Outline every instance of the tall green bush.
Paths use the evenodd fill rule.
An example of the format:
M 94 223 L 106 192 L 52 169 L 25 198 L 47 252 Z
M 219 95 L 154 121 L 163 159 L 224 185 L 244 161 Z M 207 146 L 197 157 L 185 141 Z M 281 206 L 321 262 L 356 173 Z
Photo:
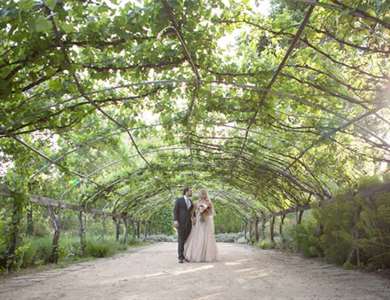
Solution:
M 315 257 L 320 256 L 322 251 L 320 247 L 319 237 L 316 234 L 316 230 L 317 224 L 313 218 L 308 219 L 310 220 L 306 220 L 300 224 L 299 224 L 294 227 L 292 232 L 295 249 L 303 253 L 304 256 L 309 257 Z
M 358 224 L 359 229 L 363 236 L 358 240 L 358 244 L 366 258 L 369 265 L 376 267 L 389 268 L 390 266 L 390 193 L 378 193 L 372 198 L 373 202 L 366 205 L 360 216 L 360 220 Z
M 352 189 L 337 196 L 335 200 L 321 207 L 316 214 L 318 223 L 322 225 L 323 230 L 321 238 L 321 248 L 323 249 L 325 257 L 330 261 L 338 264 L 355 265 L 390 268 L 390 192 L 373 192 L 380 189 L 383 183 L 381 179 L 377 177 L 370 177 L 362 179 L 356 189 Z

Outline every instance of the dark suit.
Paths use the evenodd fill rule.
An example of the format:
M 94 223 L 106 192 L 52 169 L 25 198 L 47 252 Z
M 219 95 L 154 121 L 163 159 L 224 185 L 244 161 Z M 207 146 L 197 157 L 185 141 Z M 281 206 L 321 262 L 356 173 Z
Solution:
M 184 245 L 191 231 L 192 227 L 191 215 L 193 206 L 190 199 L 190 206 L 188 209 L 184 196 L 177 199 L 175 203 L 174 210 L 174 221 L 177 221 L 179 225 L 177 228 L 178 232 L 178 259 L 184 259 Z

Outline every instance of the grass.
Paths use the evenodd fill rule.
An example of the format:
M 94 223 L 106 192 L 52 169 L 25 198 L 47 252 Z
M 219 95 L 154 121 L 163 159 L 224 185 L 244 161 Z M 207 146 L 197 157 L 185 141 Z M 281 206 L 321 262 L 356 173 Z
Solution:
M 38 237 L 25 239 L 21 245 L 17 248 L 17 259 L 14 268 L 18 273 L 25 273 L 31 271 L 39 271 L 61 267 L 60 268 L 66 267 L 72 264 L 88 261 L 98 258 L 109 257 L 121 252 L 128 250 L 130 248 L 134 248 L 150 244 L 150 242 L 145 242 L 137 240 L 131 240 L 126 244 L 118 242 L 113 239 L 101 239 L 100 237 L 94 236 L 87 238 L 85 251 L 84 255 L 81 255 L 79 239 L 77 236 L 67 235 L 63 235 L 60 240 L 59 251 L 59 260 L 57 264 L 52 264 L 48 262 L 51 254 L 51 237 Z M 0 274 L 4 274 L 3 270 Z

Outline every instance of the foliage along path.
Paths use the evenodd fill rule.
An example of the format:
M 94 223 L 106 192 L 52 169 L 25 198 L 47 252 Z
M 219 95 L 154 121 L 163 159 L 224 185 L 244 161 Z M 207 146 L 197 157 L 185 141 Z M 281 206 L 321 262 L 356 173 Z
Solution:
M 304 259 L 298 256 L 270 250 L 262 250 L 243 245 L 231 244 L 219 244 L 220 260 L 216 263 L 177 264 L 176 259 L 176 243 L 159 243 L 117 256 L 78 264 L 62 269 L 42 272 L 32 275 L 19 276 L 0 281 L 0 298 L 4 300 L 11 299 L 156 299 L 303 299 L 387 299 L 390 294 L 390 281 L 374 274 L 346 270 L 314 260 Z
M 135 218 L 146 220 L 169 204 L 176 190 L 185 184 L 204 185 L 211 190 L 225 190 L 225 194 L 216 193 L 214 197 L 236 208 L 245 218 L 326 199 L 364 174 L 372 174 L 379 164 L 389 162 L 388 121 L 389 60 L 389 27 L 388 4 L 368 4 L 364 1 L 328 2 L 302 1 L 301 6 L 273 12 L 270 16 L 259 14 L 256 8 L 245 2 L 229 1 L 202 2 L 200 6 L 191 1 L 164 1 L 101 4 L 75 1 L 64 4 L 60 1 L 7 1 L 1 9 L 2 21 L 0 58 L 0 142 L 2 163 L 12 169 L 3 181 L 16 191 L 59 198 L 82 205 L 131 214 Z
M 206 187 L 215 201 L 236 211 L 244 223 L 257 225 L 259 217 L 265 222 L 270 213 L 289 209 L 293 211 L 314 203 L 322 205 L 345 188 L 353 187 L 361 176 L 385 170 L 390 162 L 389 110 L 390 30 L 389 1 L 335 1 L 302 1 L 291 7 L 291 1 L 277 0 L 271 15 L 264 15 L 249 1 L 127 1 L 25 1 L 1 1 L 0 18 L 0 184 L 6 184 L 13 193 L 4 201 L 0 201 L 0 226 L 7 228 L 7 235 L 1 235 L 0 268 L 10 270 L 17 267 L 17 254 L 23 250 L 24 234 L 22 219 L 29 204 L 29 195 L 45 196 L 87 209 L 92 208 L 123 216 L 125 222 L 147 222 L 160 215 L 163 208 L 169 210 L 175 195 L 186 184 Z M 85 247 L 85 228 L 80 210 L 80 249 Z M 388 243 L 379 238 L 381 251 L 374 251 L 373 257 L 388 251 Z M 382 236 L 382 225 L 370 239 L 372 249 L 378 245 L 376 236 Z M 40 209 L 30 208 L 30 215 L 46 216 Z M 51 213 L 55 229 L 62 213 L 59 209 L 58 216 Z M 362 239 L 354 228 L 351 240 Z

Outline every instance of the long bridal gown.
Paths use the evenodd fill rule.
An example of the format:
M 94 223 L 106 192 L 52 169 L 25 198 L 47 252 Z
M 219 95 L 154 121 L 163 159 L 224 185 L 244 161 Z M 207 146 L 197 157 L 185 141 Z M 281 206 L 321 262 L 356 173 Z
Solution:
M 201 219 L 201 215 L 199 205 L 195 205 L 196 221 L 194 226 L 193 226 L 190 234 L 184 246 L 184 254 L 185 258 L 192 262 L 212 262 L 217 260 L 218 253 L 217 248 L 214 232 L 214 228 L 213 211 L 207 216 L 206 215 L 203 222 Z

